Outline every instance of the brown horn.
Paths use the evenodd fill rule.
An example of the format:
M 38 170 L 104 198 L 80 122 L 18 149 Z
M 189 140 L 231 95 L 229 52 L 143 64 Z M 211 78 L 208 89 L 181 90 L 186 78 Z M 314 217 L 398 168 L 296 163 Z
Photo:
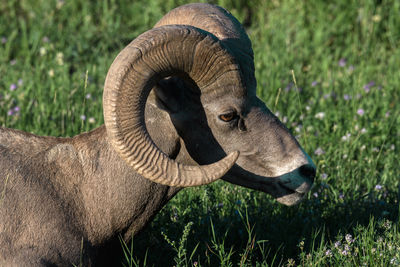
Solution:
M 159 27 L 165 25 L 189 25 L 206 31 L 214 35 L 222 42 L 225 47 L 229 47 L 237 62 L 241 68 L 247 89 L 248 90 L 255 95 L 256 85 L 254 61 L 254 57 L 251 42 L 245 30 L 239 21 L 228 11 L 221 7 L 215 5 L 204 3 L 190 3 L 176 8 L 170 11 L 159 20 L 154 27 Z
M 145 126 L 144 111 L 147 98 L 152 88 L 161 79 L 169 76 L 178 75 L 195 82 L 202 92 L 214 92 L 223 88 L 228 91 L 234 91 L 243 86 L 241 80 L 239 68 L 234 59 L 223 47 L 216 37 L 204 31 L 190 26 L 171 25 L 153 29 L 142 34 L 121 51 L 112 64 L 106 78 L 103 96 L 103 103 L 104 117 L 107 133 L 115 149 L 124 160 L 135 170 L 144 177 L 154 182 L 172 186 L 186 187 L 207 184 L 220 178 L 233 166 L 239 155 L 237 151 L 231 153 L 219 161 L 210 165 L 196 166 L 183 165 L 171 159 L 158 148 L 151 139 Z

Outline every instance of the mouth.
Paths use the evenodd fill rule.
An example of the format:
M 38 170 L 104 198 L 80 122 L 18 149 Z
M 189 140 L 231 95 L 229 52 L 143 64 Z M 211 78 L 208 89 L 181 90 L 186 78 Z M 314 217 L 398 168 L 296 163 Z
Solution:
M 302 201 L 306 193 L 304 192 L 299 192 L 296 190 L 291 189 L 278 182 L 278 185 L 281 192 L 274 198 L 280 203 L 289 206 L 295 205 Z
M 247 171 L 240 167 L 236 166 L 224 177 L 226 181 L 243 186 L 261 191 L 269 194 L 280 203 L 289 206 L 295 205 L 302 201 L 307 192 L 309 192 L 313 183 L 313 179 L 309 179 L 300 173 L 297 169 L 293 171 L 277 177 L 269 177 L 255 174 Z
M 282 197 L 276 198 L 276 199 L 278 202 L 287 206 L 290 206 L 295 205 L 299 203 L 303 200 L 304 196 L 304 194 L 296 192 L 295 192 L 292 194 L 286 195 Z
M 302 201 L 305 196 L 310 190 L 313 184 L 308 181 L 303 179 L 299 179 L 294 182 L 293 183 L 293 179 L 287 179 L 287 177 L 281 176 L 272 178 L 270 177 L 263 177 L 263 179 L 258 179 L 259 187 L 258 189 L 273 196 L 279 203 L 289 206 L 295 205 Z

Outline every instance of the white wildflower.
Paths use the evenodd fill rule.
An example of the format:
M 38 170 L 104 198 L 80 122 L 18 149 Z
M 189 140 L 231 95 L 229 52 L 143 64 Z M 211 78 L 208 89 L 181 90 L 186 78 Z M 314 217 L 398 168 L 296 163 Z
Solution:
M 325 113 L 324 112 L 320 112 L 316 114 L 315 117 L 315 118 L 323 120 L 322 119 L 325 117 Z

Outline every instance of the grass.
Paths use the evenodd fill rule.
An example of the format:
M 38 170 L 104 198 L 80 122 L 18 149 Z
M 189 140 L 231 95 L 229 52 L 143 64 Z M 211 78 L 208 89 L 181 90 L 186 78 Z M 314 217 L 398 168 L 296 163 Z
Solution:
M 228 9 L 244 24 L 253 43 L 259 95 L 296 136 L 318 166 L 318 175 L 313 190 L 300 205 L 289 207 L 281 205 L 265 194 L 219 181 L 208 186 L 183 190 L 165 207 L 146 230 L 133 239 L 133 244 L 122 244 L 126 266 L 378 266 L 400 265 L 399 207 L 400 193 L 400 165 L 399 161 L 400 135 L 400 72 L 400 1 L 358 1 L 353 0 L 315 1 L 274 0 L 234 1 L 211 1 Z M 0 125 L 45 135 L 70 136 L 95 128 L 103 123 L 101 101 L 102 88 L 109 65 L 120 50 L 140 33 L 152 27 L 163 14 L 186 1 L 129 1 L 125 0 L 83 1 L 12 0 L 0 2 Z

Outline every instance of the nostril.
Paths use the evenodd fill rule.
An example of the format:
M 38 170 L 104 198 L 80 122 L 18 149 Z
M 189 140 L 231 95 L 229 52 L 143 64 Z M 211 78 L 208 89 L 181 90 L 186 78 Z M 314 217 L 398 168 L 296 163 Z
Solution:
M 304 177 L 306 177 L 311 180 L 312 183 L 316 174 L 316 170 L 315 166 L 314 166 L 310 164 L 304 164 L 306 165 L 302 165 L 299 169 L 299 173 Z

